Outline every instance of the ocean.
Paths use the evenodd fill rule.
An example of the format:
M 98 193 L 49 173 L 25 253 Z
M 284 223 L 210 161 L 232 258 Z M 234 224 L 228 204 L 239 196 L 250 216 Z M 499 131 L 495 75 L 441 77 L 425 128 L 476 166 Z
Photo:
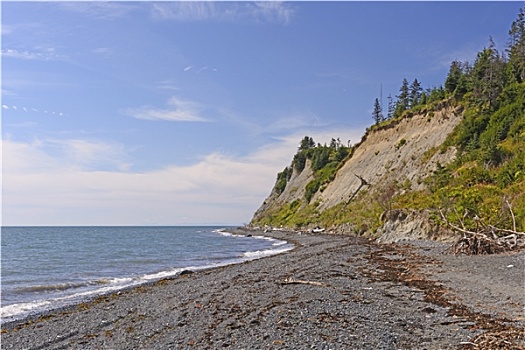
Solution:
M 242 262 L 284 252 L 293 248 L 290 243 L 260 236 L 247 237 L 229 234 L 227 227 L 192 227 L 1 227 L 1 300 L 0 315 L 2 323 L 8 322 L 50 310 L 82 302 L 103 294 L 177 275 L 184 270 L 198 270 Z

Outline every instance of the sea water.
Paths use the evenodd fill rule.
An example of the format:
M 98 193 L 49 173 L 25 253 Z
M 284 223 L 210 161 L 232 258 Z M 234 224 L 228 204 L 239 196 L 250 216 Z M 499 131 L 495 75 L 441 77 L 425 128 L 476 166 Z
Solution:
M 260 236 L 249 237 L 229 234 L 228 228 L 212 227 L 1 227 L 1 302 L 0 315 L 3 323 L 84 301 L 102 294 L 112 292 L 164 278 L 175 276 L 184 270 L 197 270 L 237 263 L 283 252 L 291 249 L 292 245 L 286 242 Z

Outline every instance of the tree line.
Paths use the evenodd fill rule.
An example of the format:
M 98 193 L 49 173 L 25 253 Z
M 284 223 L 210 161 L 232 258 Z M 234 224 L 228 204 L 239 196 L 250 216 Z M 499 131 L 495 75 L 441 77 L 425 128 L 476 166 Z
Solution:
M 399 116 L 406 110 L 412 109 L 420 105 L 425 105 L 448 98 L 474 105 L 483 113 L 497 108 L 497 100 L 505 87 L 511 84 L 519 84 L 525 82 L 525 11 L 523 7 L 519 11 L 517 18 L 512 24 L 508 33 L 509 37 L 504 51 L 498 51 L 492 38 L 489 38 L 489 45 L 478 53 L 474 63 L 455 61 L 451 63 L 444 85 L 423 90 L 421 86 L 421 82 L 415 79 L 411 83 L 404 77 L 398 94 L 394 98 L 389 94 L 386 115 L 378 98 L 375 99 L 372 117 L 376 124 L 389 119 Z

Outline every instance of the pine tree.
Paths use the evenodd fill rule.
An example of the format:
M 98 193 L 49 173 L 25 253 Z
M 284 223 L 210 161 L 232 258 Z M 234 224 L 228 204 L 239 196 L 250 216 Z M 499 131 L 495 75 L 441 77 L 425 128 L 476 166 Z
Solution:
M 387 115 L 387 119 L 389 119 L 393 118 L 395 110 L 395 103 L 393 100 L 392 96 L 389 94 L 387 98 L 388 102 L 388 108 Z
M 409 86 L 408 81 L 405 77 L 400 88 L 400 93 L 397 97 L 398 101 L 397 102 L 396 110 L 398 108 L 402 110 L 403 111 L 409 108 Z
M 376 98 L 375 101 L 374 105 L 374 109 L 372 115 L 376 125 L 383 121 L 383 118 L 381 106 L 378 98 Z
M 413 107 L 417 106 L 420 102 L 421 96 L 421 94 L 423 90 L 420 83 L 416 78 L 410 86 L 409 103 L 409 107 Z
M 525 81 L 525 7 L 522 7 L 519 12 L 518 17 L 512 24 L 508 34 L 510 38 L 507 51 L 509 56 L 508 71 L 510 82 L 516 82 L 520 83 Z
M 463 75 L 462 64 L 458 61 L 453 61 L 451 64 L 447 77 L 444 84 L 445 90 L 448 94 L 454 94 L 458 86 Z
M 470 74 L 470 80 L 472 88 L 472 93 L 475 103 L 485 109 L 490 108 L 494 103 L 505 84 L 505 60 L 503 56 L 501 56 L 496 48 L 491 37 L 489 47 L 478 53 L 477 57 Z
M 310 148 L 315 147 L 315 143 L 312 137 L 306 136 L 300 142 L 299 150 L 306 150 Z

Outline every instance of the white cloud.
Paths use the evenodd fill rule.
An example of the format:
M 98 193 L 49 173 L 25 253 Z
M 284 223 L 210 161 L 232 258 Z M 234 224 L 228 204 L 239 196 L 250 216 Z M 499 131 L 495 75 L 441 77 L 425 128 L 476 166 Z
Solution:
M 215 20 L 224 21 L 251 20 L 271 22 L 275 21 L 286 24 L 290 21 L 294 13 L 294 9 L 288 4 L 279 1 L 249 2 L 205 2 L 182 1 L 178 2 L 159 2 L 152 5 L 152 13 L 154 17 L 168 20 L 189 21 Z
M 100 56 L 105 57 L 110 57 L 113 55 L 113 51 L 111 48 L 105 47 L 100 47 L 93 49 L 93 51 L 92 52 Z
M 82 140 L 36 140 L 30 143 L 18 142 L 7 139 L 2 142 L 3 156 L 3 225 L 131 225 L 154 224 L 174 225 L 191 224 L 242 224 L 248 222 L 255 211 L 269 194 L 275 182 L 277 173 L 290 164 L 302 138 L 306 135 L 313 137 L 316 142 L 327 143 L 333 138 L 340 137 L 343 144 L 350 138 L 354 142 L 359 140 L 363 130 L 339 129 L 320 131 L 315 128 L 305 128 L 287 136 L 278 138 L 243 157 L 214 152 L 188 166 L 169 165 L 163 168 L 145 172 L 134 172 L 124 166 L 126 155 L 119 145 L 109 142 L 97 142 Z M 106 165 L 107 171 L 94 170 L 93 164 Z
M 156 3 L 152 5 L 152 11 L 154 15 L 163 19 L 186 20 L 204 20 L 212 18 L 218 18 L 222 17 L 226 14 L 216 7 L 214 2 L 195 2 L 183 1 L 181 2 L 177 2 L 165 3 L 167 2 Z
M 62 8 L 68 11 L 79 13 L 88 16 L 100 19 L 105 19 L 112 20 L 126 16 L 130 12 L 138 8 L 139 6 L 131 3 L 117 2 L 89 1 L 91 2 L 63 2 L 59 3 Z
M 50 140 L 40 141 L 41 148 L 51 153 L 55 153 L 59 155 L 61 159 L 71 166 L 77 167 L 85 170 L 106 168 L 107 169 L 116 169 L 120 171 L 128 170 L 131 165 L 121 159 L 126 158 L 126 152 L 123 145 L 114 142 L 96 141 L 91 141 L 79 139 L 69 139 L 65 140 L 51 139 Z
M 276 1 L 264 1 L 260 2 L 249 3 L 252 8 L 252 12 L 255 17 L 261 17 L 267 20 L 275 20 L 287 24 L 291 19 L 294 13 L 294 9 L 287 5 L 282 2 Z
M 55 49 L 50 47 L 46 48 L 37 48 L 32 51 L 27 50 L 9 49 L 10 48 L 1 50 L 3 57 L 9 58 L 13 58 L 27 60 L 39 60 L 43 61 L 62 60 L 67 58 L 65 55 L 57 54 Z
M 175 121 L 179 122 L 183 121 L 188 122 L 205 122 L 209 120 L 199 115 L 199 106 L 195 103 L 191 101 L 183 100 L 177 97 L 172 97 L 168 102 L 168 108 L 162 109 L 146 106 L 138 108 L 130 108 L 120 111 L 124 114 L 138 119 L 147 120 L 154 120 Z
M 245 158 L 237 158 L 214 152 L 190 166 L 169 166 L 162 169 L 141 173 L 126 171 L 88 171 L 70 161 L 81 159 L 63 154 L 52 155 L 43 142 L 25 143 L 3 140 L 3 160 L 3 225 L 137 225 L 155 222 L 163 224 L 222 223 L 241 224 L 250 220 L 251 216 L 271 189 L 276 175 L 291 158 L 281 147 L 287 143 L 277 142 L 264 148 Z M 67 143 L 77 148 L 73 152 L 78 156 L 85 154 L 88 158 L 99 153 L 96 145 L 87 147 L 77 140 Z

